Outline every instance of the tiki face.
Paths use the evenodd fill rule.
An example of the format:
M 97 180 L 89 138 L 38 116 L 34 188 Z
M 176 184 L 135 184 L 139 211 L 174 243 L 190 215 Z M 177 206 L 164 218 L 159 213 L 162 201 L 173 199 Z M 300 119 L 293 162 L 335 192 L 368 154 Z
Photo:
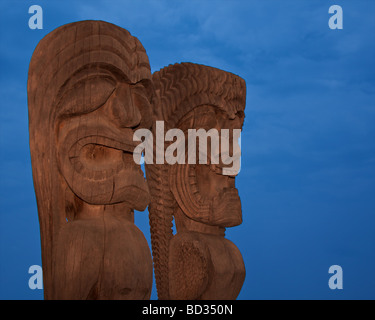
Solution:
M 127 31 L 111 24 L 99 21 L 83 21 L 63 26 L 51 33 L 43 39 L 35 51 L 30 65 L 29 88 L 30 131 L 32 135 L 38 135 L 43 132 L 44 138 L 31 137 L 32 142 L 39 157 L 43 151 L 51 166 L 56 164 L 51 171 L 58 169 L 66 183 L 74 194 L 84 201 L 91 204 L 113 204 L 127 201 L 131 209 L 144 210 L 149 201 L 148 188 L 139 166 L 134 163 L 132 155 L 135 146 L 133 142 L 133 131 L 140 127 L 151 128 L 151 113 L 150 100 L 152 95 L 151 74 L 147 55 L 141 43 Z M 56 173 L 45 174 L 46 168 L 38 163 L 33 166 L 44 173 L 36 175 L 46 180 Z M 49 150 L 54 154 L 47 156 L 45 150 Z
M 144 210 L 149 201 L 148 188 L 139 165 L 133 161 L 133 152 L 136 145 L 133 141 L 133 132 L 140 127 L 149 128 L 151 123 L 150 114 L 151 114 L 150 99 L 147 80 L 132 85 L 123 73 L 114 71 L 110 66 L 101 66 L 93 65 L 74 75 L 62 89 L 58 107 L 61 112 L 56 124 L 59 166 L 62 174 L 73 193 L 86 202 L 93 204 L 112 204 L 126 201 L 132 209 Z
M 183 210 L 186 215 L 194 220 L 201 221 L 211 225 L 223 227 L 229 227 L 241 224 L 242 220 L 241 202 L 235 184 L 235 177 L 237 174 L 228 175 L 223 173 L 223 169 L 228 167 L 229 165 L 223 163 L 221 152 L 221 143 L 224 138 L 221 134 L 221 129 L 228 129 L 231 134 L 235 128 L 241 130 L 243 122 L 243 112 L 239 112 L 231 116 L 223 110 L 209 105 L 197 107 L 186 115 L 179 125 L 185 132 L 187 128 L 197 129 L 203 129 L 207 132 L 212 129 L 216 129 L 219 134 L 218 145 L 214 146 L 208 138 L 207 145 L 207 164 L 199 164 L 198 153 L 198 143 L 196 153 L 197 155 L 196 164 L 175 165 L 176 179 L 172 178 L 173 187 L 172 191 L 179 205 Z M 233 134 L 228 137 L 229 150 L 233 151 Z M 212 155 L 218 159 L 218 163 L 212 160 Z

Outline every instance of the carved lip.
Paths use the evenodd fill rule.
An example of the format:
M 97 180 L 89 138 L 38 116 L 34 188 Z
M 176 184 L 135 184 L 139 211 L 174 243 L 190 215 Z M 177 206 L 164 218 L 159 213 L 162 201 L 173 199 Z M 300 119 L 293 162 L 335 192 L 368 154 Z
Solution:
M 91 127 L 92 128 L 88 127 L 83 130 L 79 130 L 83 133 L 79 132 L 69 151 L 69 157 L 77 156 L 77 152 L 83 147 L 88 144 L 94 144 L 116 149 L 131 153 L 132 153 L 139 142 L 133 142 L 133 130 L 127 128 L 123 129 L 111 128 L 100 126 L 95 128 Z
M 211 215 L 213 218 L 211 222 L 217 225 L 225 227 L 231 227 L 239 225 L 242 223 L 242 216 L 241 203 L 237 188 L 233 187 L 227 187 L 222 190 L 219 195 L 213 198 L 211 204 Z
M 141 170 L 140 166 L 137 166 L 133 159 L 131 152 L 124 151 L 116 147 L 117 145 L 113 147 L 99 143 L 94 144 L 96 145 L 100 145 L 106 148 L 111 149 L 115 149 L 122 154 L 113 159 L 104 160 L 104 164 L 98 165 L 98 168 L 93 168 L 78 156 L 69 158 L 70 161 L 73 165 L 76 171 L 86 178 L 97 180 L 107 179 L 123 170 L 132 170 L 135 172 L 139 172 L 141 178 L 143 179 L 143 174 Z
M 69 162 L 80 175 L 89 179 L 100 180 L 107 179 L 118 173 L 122 170 L 131 170 L 140 171 L 141 177 L 144 177 L 139 165 L 138 168 L 133 160 L 133 154 L 135 147 L 141 142 L 134 142 L 133 137 L 134 131 L 130 128 L 119 128 L 109 124 L 105 119 L 93 119 L 88 123 L 81 123 L 78 121 L 71 121 L 62 133 L 65 134 L 64 142 L 66 149 Z M 122 153 L 122 157 L 108 158 L 108 163 L 104 159 L 97 169 L 87 165 L 81 158 L 81 153 L 84 148 L 90 145 L 102 146 L 103 148 L 115 149 Z

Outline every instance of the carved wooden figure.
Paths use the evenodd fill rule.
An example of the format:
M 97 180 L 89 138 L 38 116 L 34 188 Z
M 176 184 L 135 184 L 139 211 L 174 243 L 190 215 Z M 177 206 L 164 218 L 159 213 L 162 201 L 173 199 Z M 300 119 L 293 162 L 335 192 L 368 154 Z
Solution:
M 211 151 L 207 151 L 208 164 L 146 164 L 146 174 L 151 194 L 151 203 L 149 209 L 154 268 L 159 299 L 235 299 L 241 290 L 245 276 L 245 268 L 240 251 L 233 243 L 225 238 L 225 228 L 242 224 L 241 202 L 235 184 L 235 176 L 223 175 L 224 163 L 214 164 L 210 162 Z M 179 128 L 185 132 L 189 129 L 226 129 L 241 129 L 243 124 L 246 95 L 245 80 L 235 75 L 215 68 L 189 63 L 170 65 L 153 74 L 153 81 L 158 98 L 154 104 L 154 118 L 165 122 L 165 131 L 172 128 Z M 174 217 L 177 233 L 172 235 L 172 221 Z
M 133 132 L 138 128 L 151 128 L 151 101 L 153 93 L 148 57 L 141 43 L 127 31 L 115 25 L 101 21 L 82 21 L 59 27 L 41 40 L 34 52 L 30 63 L 28 83 L 29 129 L 33 176 L 40 223 L 45 299 L 148 299 L 151 293 L 152 281 L 152 261 L 149 247 L 143 234 L 134 224 L 134 209 L 144 211 L 150 200 L 149 190 L 140 167 L 133 161 Z

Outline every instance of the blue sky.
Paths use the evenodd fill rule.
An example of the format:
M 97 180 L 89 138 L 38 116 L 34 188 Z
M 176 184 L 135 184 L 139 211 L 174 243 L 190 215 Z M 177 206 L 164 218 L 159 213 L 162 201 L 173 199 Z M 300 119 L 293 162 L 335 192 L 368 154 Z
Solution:
M 174 62 L 194 62 L 212 66 L 236 73 L 246 80 L 247 88 L 246 118 L 242 138 L 242 168 L 236 182 L 242 202 L 244 222 L 241 226 L 227 230 L 227 235 L 239 248 L 244 258 L 247 274 L 239 299 L 375 299 L 375 34 L 375 1 L 321 1 L 317 0 L 219 1 L 23 1 L 2 1 L 0 25 L 0 61 L 1 67 L 0 90 L 2 101 L 0 115 L 0 299 L 43 299 L 43 290 L 30 290 L 28 286 L 28 266 L 41 263 L 39 228 L 31 171 L 28 138 L 27 94 L 26 87 L 28 66 L 33 50 L 41 38 L 60 25 L 79 20 L 98 19 L 114 23 L 125 28 L 140 39 L 147 51 L 153 72 Z M 341 5 L 344 12 L 344 30 L 331 30 L 328 26 L 328 8 L 335 3 Z M 43 30 L 29 30 L 28 25 L 28 7 L 34 4 L 41 5 L 44 13 Z M 343 268 L 344 290 L 330 290 L 328 268 L 336 264 Z M 136 214 L 136 223 L 149 241 L 148 218 L 146 212 Z M 156 299 L 155 287 L 151 298 Z

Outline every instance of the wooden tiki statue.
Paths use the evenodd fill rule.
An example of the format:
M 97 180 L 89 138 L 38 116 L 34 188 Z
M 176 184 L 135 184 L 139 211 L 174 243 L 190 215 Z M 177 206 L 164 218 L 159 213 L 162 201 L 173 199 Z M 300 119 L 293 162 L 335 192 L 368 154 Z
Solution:
M 242 287 L 245 276 L 245 268 L 240 251 L 233 243 L 225 238 L 225 228 L 242 224 L 241 202 L 235 184 L 235 175 L 223 175 L 224 163 L 212 164 L 210 160 L 211 151 L 207 151 L 208 160 L 207 164 L 158 164 L 146 164 L 146 173 L 151 195 L 151 203 L 149 209 L 154 269 L 159 299 L 236 299 Z M 168 66 L 153 74 L 153 80 L 157 97 L 154 103 L 154 119 L 164 121 L 165 131 L 174 128 L 182 129 L 186 138 L 188 129 L 218 129 L 242 129 L 246 99 L 246 87 L 243 79 L 233 74 L 211 67 L 189 63 L 183 63 Z M 177 234 L 172 233 L 172 221 L 174 217 Z M 186 143 L 186 155 L 190 152 Z
M 29 129 L 33 175 L 40 225 L 45 299 L 149 299 L 152 286 L 152 262 L 150 250 L 143 234 L 134 224 L 134 209 L 144 211 L 150 200 L 149 190 L 140 167 L 133 161 L 133 132 L 138 128 L 151 128 L 151 101 L 153 92 L 149 61 L 142 44 L 126 30 L 112 24 L 101 21 L 81 21 L 59 27 L 41 40 L 34 52 L 30 63 L 28 81 Z

